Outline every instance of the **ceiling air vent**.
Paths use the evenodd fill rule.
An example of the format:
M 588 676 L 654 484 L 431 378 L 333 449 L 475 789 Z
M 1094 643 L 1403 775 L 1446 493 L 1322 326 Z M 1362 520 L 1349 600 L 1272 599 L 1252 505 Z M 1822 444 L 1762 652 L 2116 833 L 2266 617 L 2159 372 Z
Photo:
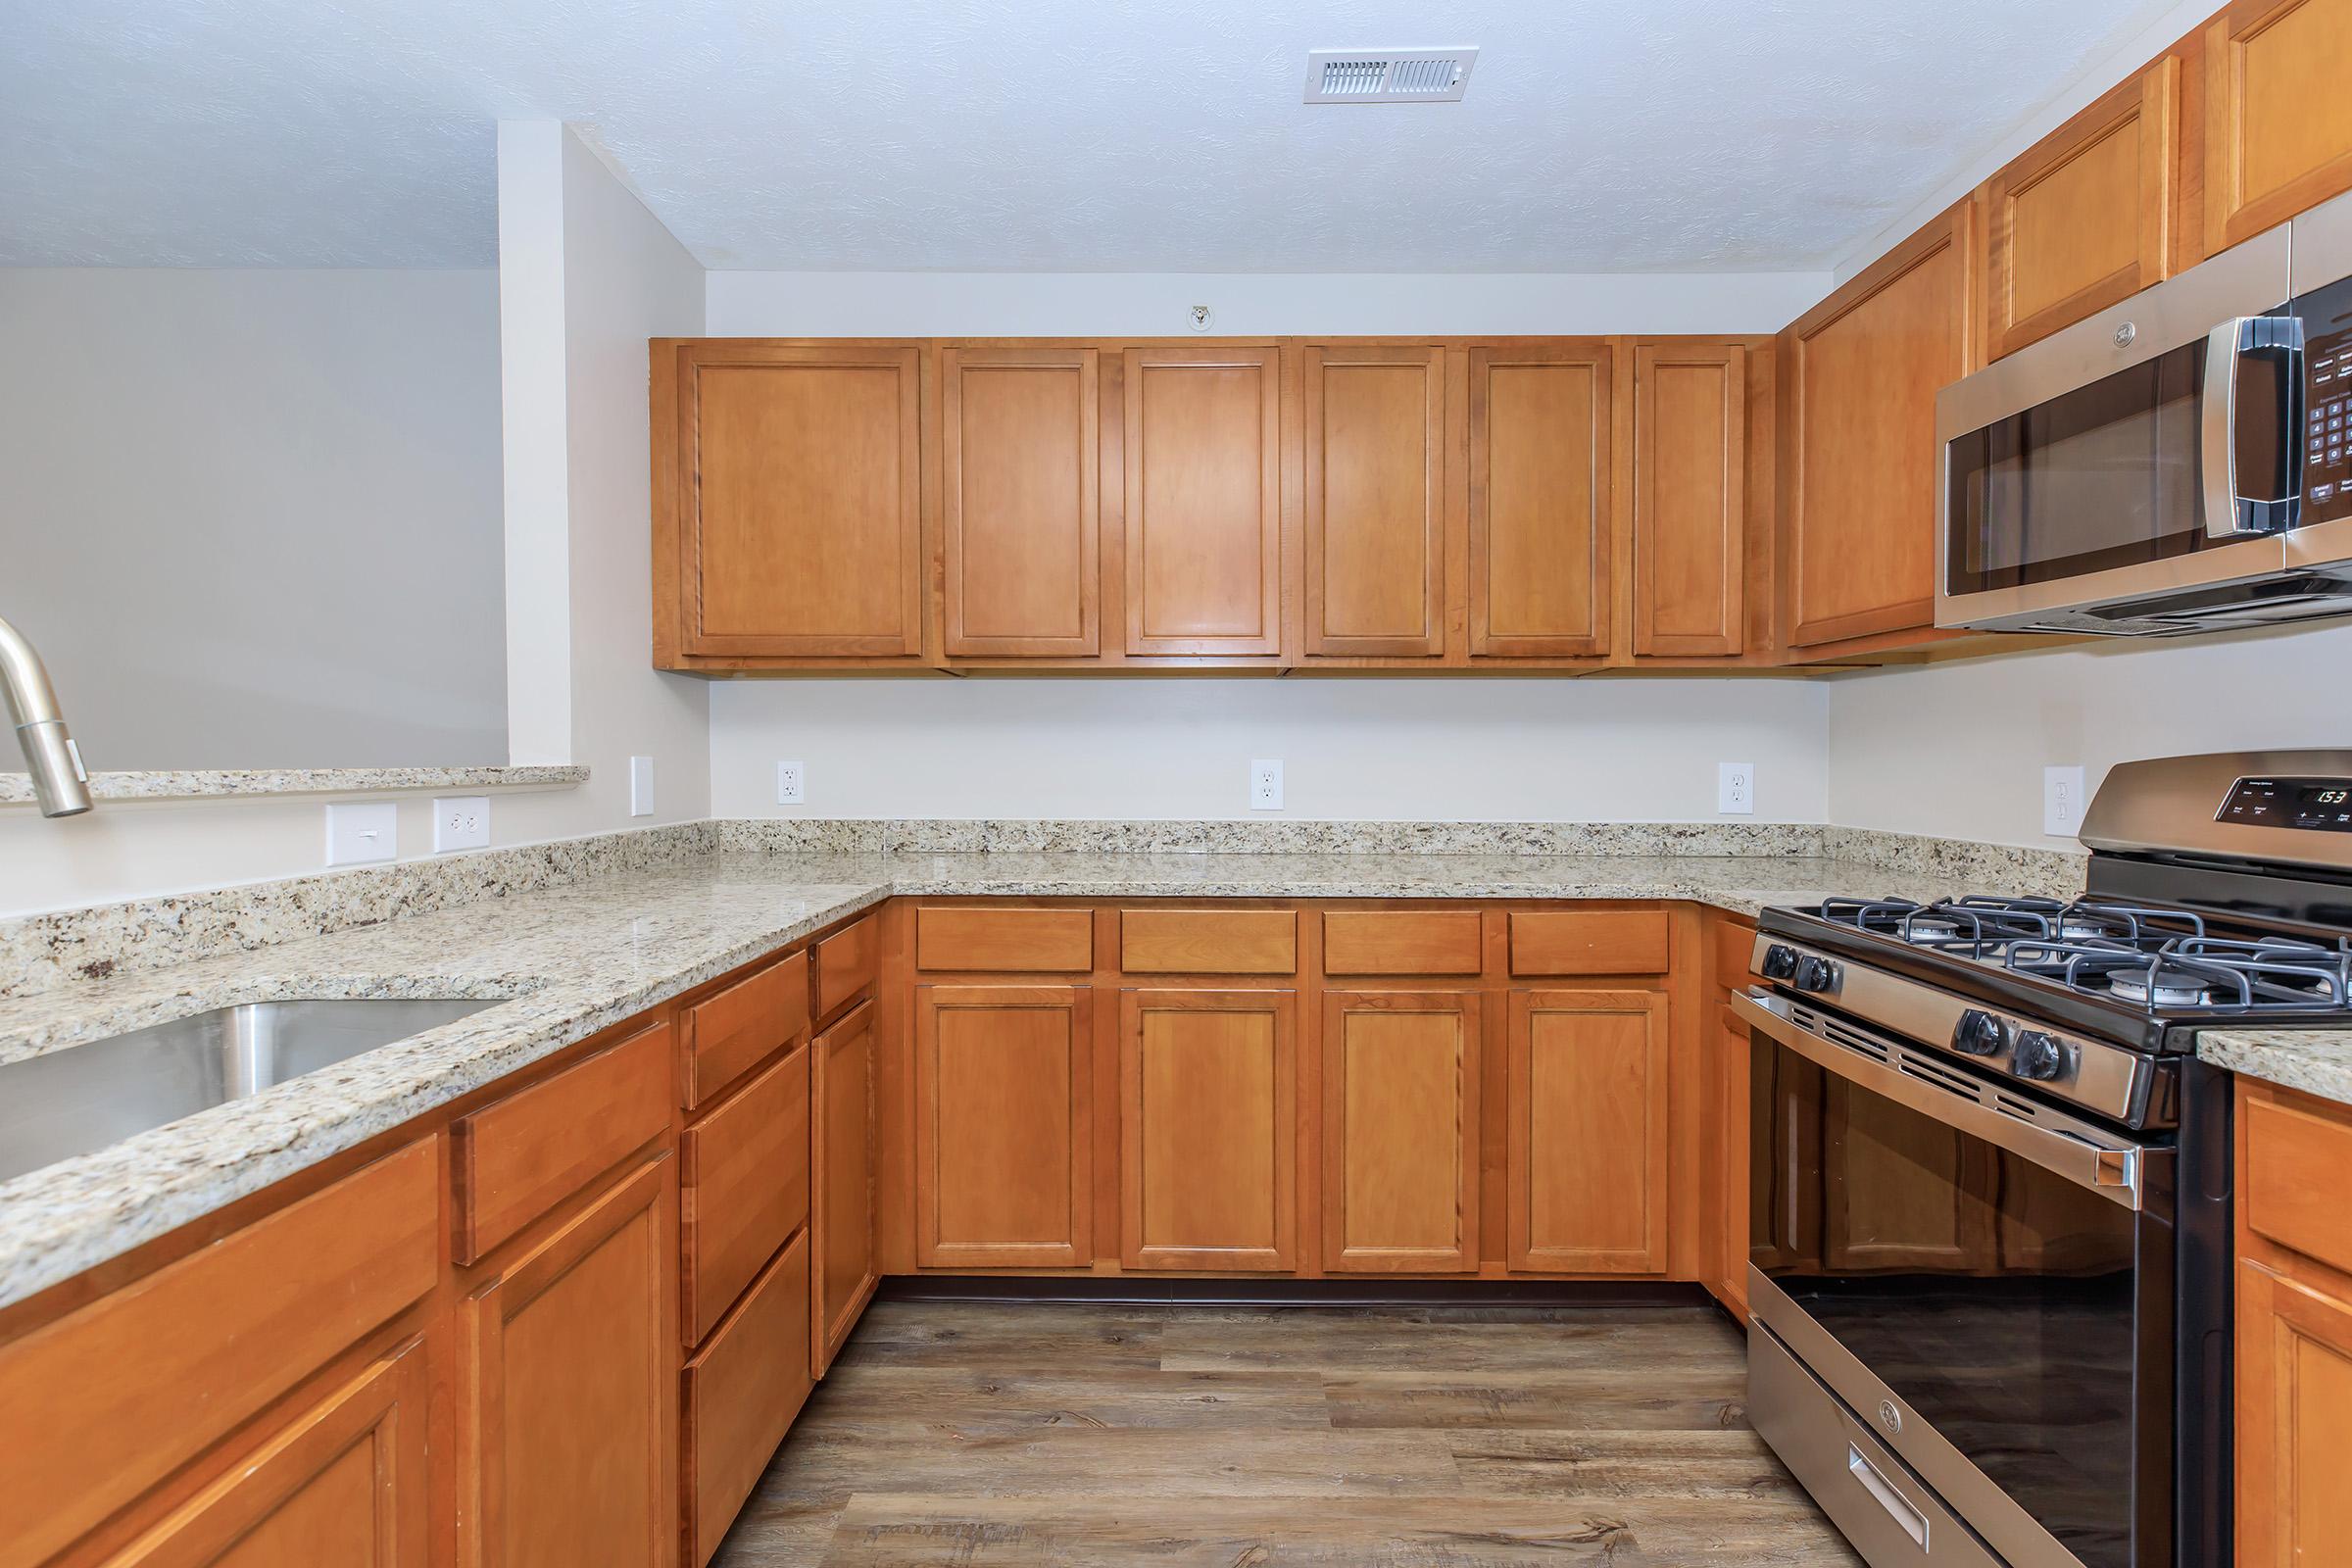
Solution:
M 1478 52 L 1476 46 L 1458 48 L 1310 52 L 1304 94 L 1305 103 L 1396 103 L 1460 101 Z

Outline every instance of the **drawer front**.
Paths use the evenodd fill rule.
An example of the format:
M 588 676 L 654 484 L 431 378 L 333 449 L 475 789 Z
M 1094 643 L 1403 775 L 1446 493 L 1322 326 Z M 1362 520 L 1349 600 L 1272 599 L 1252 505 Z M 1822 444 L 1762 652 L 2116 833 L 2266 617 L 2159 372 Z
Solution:
M 919 908 L 916 912 L 916 963 L 924 971 L 1074 973 L 1093 969 L 1093 915 L 1085 909 Z
M 1510 916 L 1510 972 L 1522 976 L 1557 976 L 1664 973 L 1669 965 L 1670 932 L 1668 915 L 1663 910 L 1628 910 L 1620 911 L 1518 911 Z
M 806 1223 L 809 1210 L 809 1051 L 805 1046 L 758 1076 L 684 1133 L 681 1148 L 682 1327 L 687 1345 L 698 1344 L 789 1237 Z
M 809 1022 L 808 956 L 801 952 L 780 960 L 683 1011 L 686 1067 L 683 1103 L 689 1110 L 703 1104 L 804 1031 Z
M 1332 911 L 1323 916 L 1324 969 L 1329 975 L 1476 975 L 1482 971 L 1481 917 L 1477 910 L 1444 911 Z
M 1714 951 L 1713 983 L 1728 989 L 1739 989 L 1748 982 L 1755 934 L 1752 928 L 1726 920 L 1713 921 Z
M 858 995 L 873 986 L 877 974 L 879 921 L 871 915 L 815 945 L 816 964 L 817 1016 L 827 1019 Z
M 2267 1091 L 2248 1092 L 2243 1101 L 2240 1133 L 2244 1148 L 2244 1211 L 2247 1227 L 2267 1240 L 2352 1274 L 2352 1213 L 2342 1196 L 2344 1173 L 2352 1170 L 2352 1116 L 2338 1116 L 2319 1106 L 2272 1099 Z
M 0 1349 L 0 1426 L 27 1440 L 0 1442 L 8 1472 L 0 1489 L 0 1566 L 29 1568 L 59 1550 L 434 1288 L 440 1265 L 438 1151 L 428 1141 L 402 1150 Z
M 697 1568 L 710 1559 L 809 1394 L 813 1383 L 810 1366 L 810 1240 L 805 1231 L 759 1278 L 741 1305 L 683 1370 L 683 1488 L 691 1536 L 686 1562 Z
M 663 1022 L 452 1124 L 455 1186 L 458 1262 L 473 1262 L 667 1128 L 669 1117 L 671 1027 Z
M 1297 914 L 1287 909 L 1254 910 L 1127 909 L 1120 912 L 1121 967 L 1131 973 L 1294 974 L 1297 968 Z

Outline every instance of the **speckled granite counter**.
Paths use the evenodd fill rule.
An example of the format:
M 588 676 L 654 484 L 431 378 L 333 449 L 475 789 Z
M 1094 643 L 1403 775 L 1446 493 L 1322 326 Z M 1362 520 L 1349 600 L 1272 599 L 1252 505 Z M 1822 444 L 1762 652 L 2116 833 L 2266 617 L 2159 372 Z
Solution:
M 1745 857 L 903 853 L 878 855 L 727 854 L 620 873 L 160 968 L 0 1000 L 0 1062 L 212 1008 L 274 997 L 448 996 L 512 998 L 471 1017 L 0 1185 L 0 1304 L 12 1302 L 198 1217 L 892 894 L 1154 898 L 1296 897 L 1663 899 L 1699 901 L 1750 915 L 1764 904 L 1813 902 L 1830 892 L 1929 896 L 1945 890 L 1868 862 L 1777 856 Z
M 2197 1054 L 2201 1059 L 2230 1071 L 2352 1105 L 2352 1030 L 2218 1030 L 2199 1032 Z

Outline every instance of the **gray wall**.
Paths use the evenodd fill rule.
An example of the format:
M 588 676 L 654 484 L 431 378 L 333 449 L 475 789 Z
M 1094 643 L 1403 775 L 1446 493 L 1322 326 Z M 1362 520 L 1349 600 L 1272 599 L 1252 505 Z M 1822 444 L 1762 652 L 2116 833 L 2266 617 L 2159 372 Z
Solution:
M 498 291 L 495 271 L 0 270 L 0 611 L 37 643 L 91 767 L 151 769 L 501 763 L 506 760 Z

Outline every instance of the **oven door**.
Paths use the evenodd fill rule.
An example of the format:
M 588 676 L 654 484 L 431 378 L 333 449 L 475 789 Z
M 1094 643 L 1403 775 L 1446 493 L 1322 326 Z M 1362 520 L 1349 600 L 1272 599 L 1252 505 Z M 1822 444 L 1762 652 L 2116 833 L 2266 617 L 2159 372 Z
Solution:
M 2135 1143 L 1954 1067 L 1949 1056 L 1895 1042 L 1790 1000 L 1761 992 L 1736 997 L 1735 1007 L 1752 1027 L 1751 1311 L 1766 1327 L 2001 1558 L 2019 1568 L 2171 1568 L 2172 1150 Z

